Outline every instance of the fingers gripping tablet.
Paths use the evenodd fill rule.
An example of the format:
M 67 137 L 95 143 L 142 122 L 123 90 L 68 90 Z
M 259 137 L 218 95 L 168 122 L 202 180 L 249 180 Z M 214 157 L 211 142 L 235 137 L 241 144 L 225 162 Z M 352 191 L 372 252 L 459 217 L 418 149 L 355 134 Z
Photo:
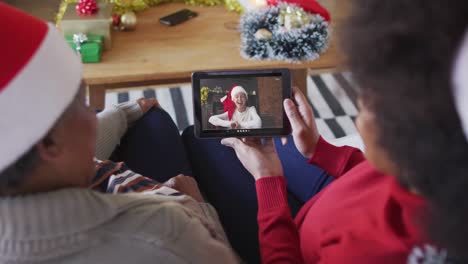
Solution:
M 196 136 L 203 138 L 216 137 L 258 137 L 284 135 L 290 134 L 290 126 L 283 108 L 283 100 L 291 97 L 291 79 L 289 70 L 285 69 L 271 69 L 273 70 L 213 71 L 193 72 L 192 77 L 192 87 L 193 91 L 195 131 Z

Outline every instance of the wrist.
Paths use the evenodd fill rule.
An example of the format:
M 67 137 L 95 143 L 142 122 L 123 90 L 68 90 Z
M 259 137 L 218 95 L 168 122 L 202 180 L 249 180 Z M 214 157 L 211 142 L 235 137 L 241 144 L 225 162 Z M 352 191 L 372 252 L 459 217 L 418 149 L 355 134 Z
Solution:
M 283 174 L 283 169 L 281 165 L 281 162 L 278 160 L 279 161 L 267 164 L 265 164 L 260 167 L 260 166 L 255 168 L 251 171 L 253 176 L 254 176 L 255 180 L 263 178 L 276 177 L 283 177 L 284 173 Z
M 321 137 L 320 135 L 317 135 L 310 140 L 311 144 L 312 145 L 308 145 L 310 146 L 306 148 L 307 150 L 306 152 L 302 153 L 304 158 L 305 158 L 308 160 L 309 160 L 313 157 L 315 153 Z
M 115 107 L 123 111 L 125 114 L 127 120 L 127 124 L 130 125 L 143 116 L 143 112 L 140 106 L 137 102 L 132 102 L 128 101 L 130 102 L 126 102 L 115 105 Z
M 288 206 L 287 197 L 286 185 L 286 181 L 284 177 L 269 177 L 267 178 L 263 178 L 256 181 L 256 189 L 258 200 L 258 210 L 259 214 L 262 212 L 266 212 L 287 206 Z
M 256 181 L 262 179 L 275 177 L 279 177 L 284 178 L 283 173 L 279 174 L 280 173 L 264 173 L 266 174 L 262 174 L 254 175 L 254 177 Z

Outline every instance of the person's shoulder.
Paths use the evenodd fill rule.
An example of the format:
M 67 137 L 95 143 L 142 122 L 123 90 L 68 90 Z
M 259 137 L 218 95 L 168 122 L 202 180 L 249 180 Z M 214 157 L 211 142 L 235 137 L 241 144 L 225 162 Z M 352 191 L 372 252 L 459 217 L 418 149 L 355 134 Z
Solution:
M 164 263 L 188 263 L 194 261 L 204 263 L 214 258 L 214 262 L 232 263 L 235 258 L 228 245 L 215 227 L 214 223 L 198 210 L 201 205 L 185 195 L 186 203 L 168 198 L 157 197 L 151 198 L 151 194 L 148 198 L 136 197 L 137 203 L 133 206 L 129 206 L 108 223 L 104 223 L 99 231 L 103 238 L 112 241 L 110 247 L 114 245 L 118 247 L 129 245 L 134 249 L 128 254 L 139 255 L 143 254 L 146 262 L 151 255 Z
M 60 206 L 76 207 L 75 211 L 81 212 L 70 220 L 72 224 L 59 236 L 68 237 L 81 237 L 77 240 L 69 239 L 74 243 L 62 242 L 69 252 L 75 252 L 74 257 L 67 256 L 67 263 L 83 263 L 83 258 L 90 260 L 101 259 L 108 254 L 109 250 L 113 251 L 111 259 L 122 263 L 137 257 L 139 263 L 151 263 L 155 257 L 164 259 L 163 263 L 178 263 L 182 261 L 180 257 L 161 245 L 168 244 L 176 238 L 183 238 L 186 225 L 197 215 L 189 203 L 196 204 L 193 200 L 186 196 L 175 196 L 132 194 L 110 194 L 82 188 L 66 189 L 41 195 L 37 198 L 35 203 L 52 203 L 55 207 Z M 51 220 L 55 220 L 60 219 L 60 215 L 52 215 Z M 64 258 L 63 250 L 55 258 Z M 82 248 L 88 248 L 94 252 L 84 252 Z M 58 237 L 53 234 L 49 237 Z
M 190 211 L 182 205 L 174 201 L 156 198 L 151 200 L 151 196 L 143 197 L 147 195 L 135 195 L 117 194 L 115 195 L 109 195 L 110 201 L 115 200 L 114 205 L 118 206 L 118 213 L 112 218 L 89 231 L 90 241 L 94 242 L 93 246 L 94 250 L 93 254 L 87 257 L 91 259 L 98 259 L 104 257 L 109 250 L 113 251 L 111 259 L 117 262 L 131 262 L 138 258 L 138 263 L 152 263 L 156 258 L 165 263 L 185 263 L 187 258 L 178 253 L 184 248 L 178 246 L 177 241 L 184 240 L 187 223 L 192 220 L 187 211 Z M 79 260 L 82 254 L 76 254 Z M 125 205 L 121 202 L 125 199 Z
M 256 112 L 256 110 L 255 106 L 248 106 L 247 109 L 247 111 L 252 112 Z
M 128 238 L 139 238 L 144 240 L 153 238 L 157 235 L 158 239 L 163 240 L 169 237 L 168 231 L 172 229 L 173 234 L 178 232 L 183 229 L 186 222 L 191 218 L 195 217 L 197 214 L 193 208 L 195 202 L 186 196 L 175 197 L 159 195 L 127 194 L 107 195 L 113 205 L 117 207 L 118 214 L 110 221 L 103 226 L 103 230 L 114 233 L 118 233 Z
M 155 212 L 160 213 L 160 211 L 174 211 L 181 210 L 187 205 L 193 203 L 192 199 L 185 195 L 176 193 L 178 195 L 153 194 L 131 193 L 121 193 L 117 194 L 100 194 L 111 204 L 116 207 L 117 211 L 122 212 L 128 212 L 132 213 L 134 212 L 141 211 L 148 212 L 149 215 Z

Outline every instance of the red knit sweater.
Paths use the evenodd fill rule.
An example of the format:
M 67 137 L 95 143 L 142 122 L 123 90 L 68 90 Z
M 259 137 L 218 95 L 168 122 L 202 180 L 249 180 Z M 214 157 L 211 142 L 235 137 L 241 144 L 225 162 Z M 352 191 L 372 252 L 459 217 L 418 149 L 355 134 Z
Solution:
M 259 206 L 258 218 L 260 246 L 263 263 L 406 263 L 409 255 L 415 247 L 421 246 L 426 239 L 415 219 L 416 214 L 424 210 L 425 202 L 422 198 L 409 192 L 400 186 L 393 177 L 380 173 L 367 162 L 359 150 L 349 147 L 336 147 L 320 138 L 316 151 L 309 162 L 320 167 L 337 179 L 304 205 L 293 221 L 286 199 L 286 182 L 284 177 L 270 177 L 257 180 L 256 184 Z

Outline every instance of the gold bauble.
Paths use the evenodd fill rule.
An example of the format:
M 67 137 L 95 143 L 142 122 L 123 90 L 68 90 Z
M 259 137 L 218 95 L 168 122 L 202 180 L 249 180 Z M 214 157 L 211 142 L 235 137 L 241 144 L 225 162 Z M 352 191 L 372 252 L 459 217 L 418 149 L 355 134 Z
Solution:
M 131 11 L 130 11 L 123 14 L 120 19 L 120 29 L 123 30 L 133 30 L 136 28 L 137 22 L 137 18 L 135 13 Z
M 268 40 L 272 38 L 272 34 L 269 30 L 264 28 L 260 28 L 254 35 L 256 39 L 263 40 Z

